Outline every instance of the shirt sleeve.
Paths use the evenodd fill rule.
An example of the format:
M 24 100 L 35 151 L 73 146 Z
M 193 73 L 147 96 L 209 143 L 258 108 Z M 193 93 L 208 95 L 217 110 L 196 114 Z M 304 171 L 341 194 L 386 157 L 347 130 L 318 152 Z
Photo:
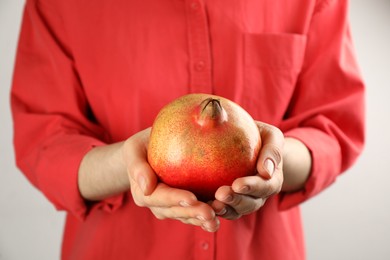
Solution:
M 280 195 L 280 209 L 287 209 L 297 205 L 320 192 L 334 182 L 337 176 L 349 168 L 357 158 L 363 149 L 365 131 L 364 122 L 364 85 L 356 61 L 347 17 L 348 13 L 348 1 L 327 0 L 320 1 L 313 14 L 311 24 L 308 33 L 308 39 L 303 68 L 297 83 L 297 87 L 285 120 L 281 127 L 287 137 L 294 137 L 303 142 L 310 150 L 313 162 L 311 172 L 304 189 L 294 193 L 285 193 Z
M 95 146 L 104 145 L 108 139 L 103 129 L 96 123 L 81 84 L 73 58 L 67 33 L 62 23 L 61 15 L 57 13 L 49 6 L 43 4 L 39 1 L 27 1 L 24 12 L 17 53 L 11 95 L 11 105 L 14 123 L 14 145 L 17 165 L 32 184 L 36 187 L 59 209 L 68 211 L 80 219 L 84 219 L 90 208 L 81 196 L 78 187 L 78 171 L 81 160 L 86 153 Z M 100 208 L 111 211 L 121 205 L 123 194 L 98 203 L 92 208 Z

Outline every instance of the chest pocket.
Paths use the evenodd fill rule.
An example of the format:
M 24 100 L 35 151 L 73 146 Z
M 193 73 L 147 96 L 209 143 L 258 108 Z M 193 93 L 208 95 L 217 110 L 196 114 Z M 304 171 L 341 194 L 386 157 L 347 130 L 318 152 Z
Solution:
M 273 124 L 278 125 L 282 119 L 288 106 L 294 90 L 298 76 L 302 68 L 304 58 L 306 43 L 306 36 L 302 35 L 284 33 L 286 34 L 244 34 L 244 73 L 243 71 L 245 95 L 242 101 L 249 110 L 255 119 Z

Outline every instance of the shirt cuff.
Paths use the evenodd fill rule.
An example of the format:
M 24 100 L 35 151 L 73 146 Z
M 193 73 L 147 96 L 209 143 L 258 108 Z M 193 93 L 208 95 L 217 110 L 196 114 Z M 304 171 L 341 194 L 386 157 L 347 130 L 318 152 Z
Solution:
M 341 150 L 338 142 L 329 135 L 315 128 L 297 128 L 292 130 L 285 132 L 285 137 L 290 137 L 298 139 L 305 144 L 311 153 L 312 157 L 312 167 L 311 172 L 305 184 L 304 188 L 296 192 L 290 193 L 281 193 L 279 197 L 279 210 L 286 210 L 298 205 L 319 193 L 334 182 L 336 178 L 340 173 L 341 169 Z
M 43 162 L 54 161 L 57 163 L 42 163 L 40 172 L 42 173 L 38 182 L 39 187 L 45 195 L 55 206 L 59 210 L 64 210 L 73 215 L 80 220 L 85 220 L 88 214 L 92 210 L 103 210 L 107 212 L 112 212 L 119 208 L 123 202 L 124 194 L 120 194 L 95 203 L 88 203 L 81 195 L 78 186 L 78 172 L 81 161 L 85 154 L 94 147 L 104 145 L 104 143 L 94 138 L 86 136 L 71 135 L 60 139 L 66 139 L 66 143 L 57 144 L 53 144 L 54 149 L 47 148 L 48 151 L 42 151 L 41 154 L 47 158 L 39 160 Z

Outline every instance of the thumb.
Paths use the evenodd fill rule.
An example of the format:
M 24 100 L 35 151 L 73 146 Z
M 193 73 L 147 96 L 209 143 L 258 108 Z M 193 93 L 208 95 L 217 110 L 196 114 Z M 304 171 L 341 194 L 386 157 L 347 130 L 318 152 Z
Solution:
M 133 185 L 137 185 L 140 190 L 142 191 L 143 195 L 147 196 L 152 194 L 156 187 L 157 183 L 157 178 L 154 172 L 147 162 L 136 162 L 136 163 L 131 166 L 129 166 L 133 169 L 129 169 L 128 173 L 133 182 Z
M 276 170 L 281 169 L 282 165 L 282 154 L 284 143 L 284 136 L 282 132 L 277 128 L 273 126 L 263 123 L 257 122 L 259 129 L 262 142 L 262 146 L 260 152 L 257 164 L 257 170 L 260 176 L 266 179 L 270 179 L 273 175 Z
M 149 128 L 134 135 L 125 142 L 124 149 L 124 153 L 125 159 L 127 166 L 127 171 L 132 188 L 136 187 L 140 189 L 145 196 L 150 195 L 154 190 L 157 184 L 157 177 L 147 160 L 147 148 L 149 137 L 150 132 L 150 128 Z

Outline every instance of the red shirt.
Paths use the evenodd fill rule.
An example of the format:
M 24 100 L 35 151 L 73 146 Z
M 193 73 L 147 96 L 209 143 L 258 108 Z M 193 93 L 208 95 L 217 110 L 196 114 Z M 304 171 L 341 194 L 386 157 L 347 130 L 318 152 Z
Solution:
M 17 164 L 30 181 L 59 209 L 67 211 L 62 255 L 63 259 L 243 259 L 303 259 L 305 255 L 299 205 L 331 184 L 339 174 L 351 166 L 362 149 L 364 137 L 364 87 L 355 60 L 347 18 L 347 1 L 308 0 L 250 1 L 203 0 L 133 1 L 27 0 L 17 54 L 12 93 L 12 105 L 15 127 L 15 144 Z M 259 211 L 235 221 L 222 220 L 220 230 L 215 233 L 208 233 L 199 228 L 171 220 L 157 220 L 148 209 L 136 207 L 129 192 L 88 206 L 78 192 L 77 176 L 80 160 L 92 147 L 122 140 L 151 125 L 160 108 L 175 98 L 191 92 L 215 93 L 237 102 L 257 120 L 276 125 L 287 135 L 300 139 L 310 149 L 313 159 L 312 171 L 304 190 L 291 194 L 280 194 L 269 199 Z

